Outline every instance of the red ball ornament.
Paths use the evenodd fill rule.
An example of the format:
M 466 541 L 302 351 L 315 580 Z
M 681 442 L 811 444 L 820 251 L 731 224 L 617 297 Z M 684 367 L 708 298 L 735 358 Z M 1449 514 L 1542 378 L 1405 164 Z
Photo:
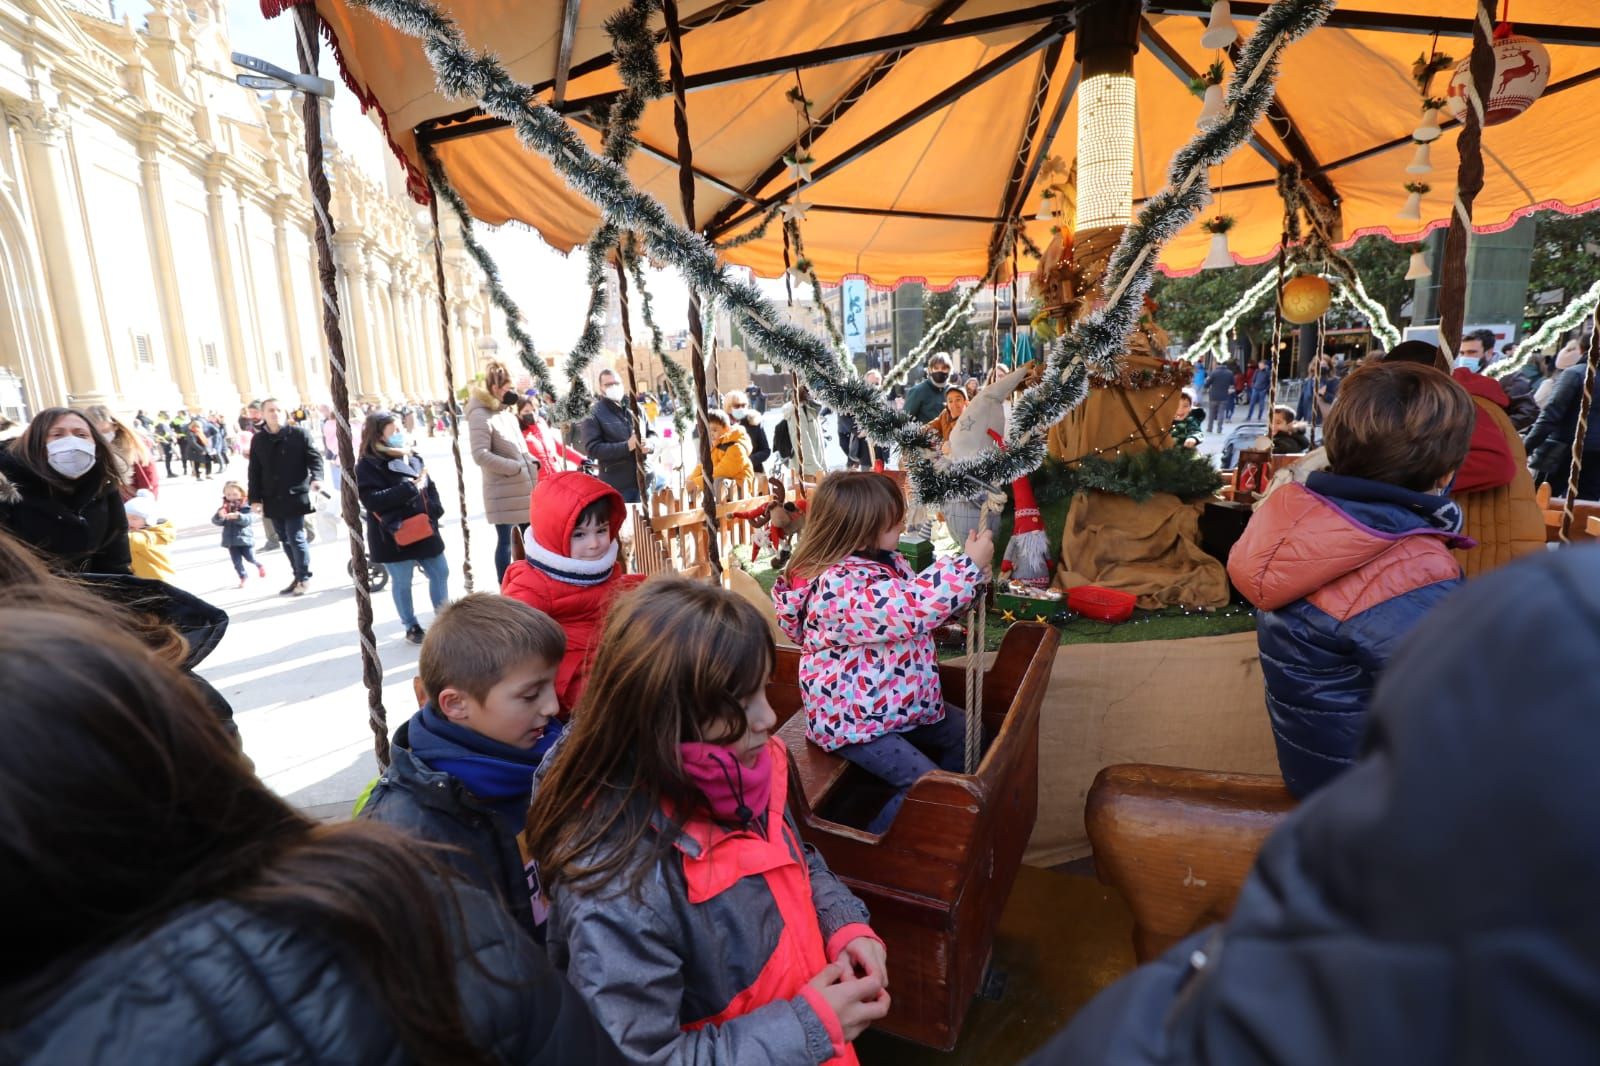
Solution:
M 1327 312 L 1331 302 L 1331 290 L 1327 281 L 1316 274 L 1302 274 L 1292 279 L 1284 285 L 1281 296 L 1282 314 L 1287 321 L 1301 325 L 1315 322 Z
M 1551 72 L 1550 56 L 1544 46 L 1532 38 L 1513 34 L 1497 38 L 1494 45 L 1495 70 L 1485 105 L 1484 125 L 1491 126 L 1511 120 L 1531 106 L 1545 91 Z M 1458 120 L 1464 117 L 1470 105 L 1468 91 L 1471 82 L 1470 57 L 1458 64 L 1448 89 L 1446 100 L 1451 114 Z

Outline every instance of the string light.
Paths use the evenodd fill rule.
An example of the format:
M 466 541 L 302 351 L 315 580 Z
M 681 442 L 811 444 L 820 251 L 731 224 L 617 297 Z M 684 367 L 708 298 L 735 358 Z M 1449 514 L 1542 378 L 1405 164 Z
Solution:
M 1108 73 L 1089 76 L 1080 87 L 1077 136 L 1078 154 L 1078 182 L 1077 229 L 1083 230 L 1126 225 L 1131 217 L 1136 94 L 1134 78 L 1128 73 Z

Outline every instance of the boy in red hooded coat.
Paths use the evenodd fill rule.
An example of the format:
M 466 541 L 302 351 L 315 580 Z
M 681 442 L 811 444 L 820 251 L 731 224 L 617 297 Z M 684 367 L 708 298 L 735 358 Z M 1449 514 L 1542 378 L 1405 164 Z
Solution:
M 618 535 L 626 516 L 626 506 L 620 494 L 598 478 L 579 472 L 558 472 L 541 477 L 530 498 L 530 523 L 524 538 L 525 559 L 514 562 L 506 571 L 501 592 L 553 617 L 566 633 L 567 645 L 555 682 L 563 721 L 582 695 L 606 616 L 617 593 L 645 580 L 642 575 L 624 575 L 618 560 Z

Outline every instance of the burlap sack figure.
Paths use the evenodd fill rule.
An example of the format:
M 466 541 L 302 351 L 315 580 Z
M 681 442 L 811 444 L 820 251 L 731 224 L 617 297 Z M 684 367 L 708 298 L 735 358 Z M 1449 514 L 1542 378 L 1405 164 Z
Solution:
M 1201 549 L 1198 522 L 1202 503 L 1186 504 L 1173 495 L 1157 494 L 1141 504 L 1126 496 L 1086 491 L 1075 497 L 1069 510 L 1063 534 L 1063 565 L 1055 581 L 1063 590 L 1090 584 L 1136 594 L 1140 608 L 1153 609 L 1169 606 L 1220 608 L 1230 602 L 1225 567 Z

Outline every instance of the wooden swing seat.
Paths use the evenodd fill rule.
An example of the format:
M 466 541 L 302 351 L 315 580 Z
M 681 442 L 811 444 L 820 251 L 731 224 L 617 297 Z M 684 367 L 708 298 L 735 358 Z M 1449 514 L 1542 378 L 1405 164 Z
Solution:
M 1039 714 L 1057 649 L 1058 632 L 1047 624 L 1021 623 L 1011 626 L 984 678 L 982 715 L 988 746 L 975 775 L 932 771 L 917 781 L 887 832 L 877 836 L 836 819 L 858 799 L 865 799 L 873 812 L 888 794 L 876 779 L 806 740 L 798 683 L 799 650 L 780 646 L 775 675 L 767 690 L 800 785 L 793 801 L 803 838 L 819 850 L 835 873 L 869 906 L 873 928 L 888 945 L 894 1005 L 879 1029 L 922 1045 L 947 1050 L 953 1047 L 988 962 L 995 932 L 1035 822 L 1037 803 Z M 966 690 L 966 667 L 947 664 L 939 667 L 944 691 L 950 702 L 959 702 Z
M 1089 791 L 1084 815 L 1098 877 L 1121 892 L 1134 916 L 1134 951 L 1140 963 L 1159 956 L 1170 946 L 1205 926 L 1227 919 L 1263 842 L 1297 804 L 1277 775 L 1224 773 L 1145 764 L 1121 764 L 1102 768 Z

